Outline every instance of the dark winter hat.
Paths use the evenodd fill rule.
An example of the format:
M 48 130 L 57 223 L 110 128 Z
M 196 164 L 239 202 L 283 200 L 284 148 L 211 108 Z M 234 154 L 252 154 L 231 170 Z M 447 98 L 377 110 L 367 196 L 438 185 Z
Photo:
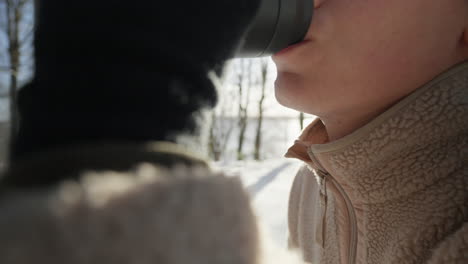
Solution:
M 19 94 L 20 130 L 13 149 L 13 159 L 27 153 L 54 146 L 92 140 L 165 140 L 182 131 L 192 131 L 194 127 L 193 114 L 205 106 L 213 106 L 216 101 L 216 91 L 206 74 L 232 56 L 238 46 L 244 32 L 256 13 L 259 0 L 135 0 L 131 1 L 115 0 L 83 0 L 79 1 L 39 0 L 35 39 L 36 68 L 34 81 L 24 88 Z
M 194 68 L 212 68 L 215 64 L 227 59 L 238 45 L 240 38 L 256 11 L 258 0 L 165 0 L 135 0 L 131 1 L 115 0 L 93 0 L 71 1 L 49 0 L 40 2 L 40 8 L 36 46 L 36 57 L 39 68 L 37 72 L 39 77 L 53 75 L 66 69 L 97 64 L 116 64 L 123 63 L 129 67 L 131 62 L 138 65 L 143 62 L 170 70 L 177 70 L 182 64 Z M 50 68 L 40 67 L 44 65 Z

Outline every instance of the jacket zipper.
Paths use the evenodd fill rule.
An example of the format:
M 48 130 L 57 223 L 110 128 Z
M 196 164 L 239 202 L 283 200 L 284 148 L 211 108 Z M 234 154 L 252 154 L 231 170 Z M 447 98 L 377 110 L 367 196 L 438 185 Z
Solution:
M 320 196 L 321 218 L 319 224 L 316 228 L 316 242 L 323 248 L 325 247 L 326 233 L 326 217 L 328 200 L 327 187 L 327 182 L 329 174 L 322 174 L 319 170 L 319 176 L 320 180 L 319 184 L 320 188 L 319 198 Z
M 350 199 L 340 184 L 327 172 L 321 171 L 323 170 L 318 170 L 320 179 L 320 196 L 322 211 L 322 217 L 321 222 L 319 225 L 320 230 L 316 230 L 316 234 L 318 235 L 318 242 L 321 242 L 322 247 L 324 247 L 325 241 L 326 219 L 326 215 L 328 199 L 327 188 L 327 182 L 331 181 L 345 201 L 346 206 L 348 215 L 350 220 L 350 236 L 348 254 L 348 264 L 354 264 L 356 259 L 357 243 L 357 222 L 355 212 Z

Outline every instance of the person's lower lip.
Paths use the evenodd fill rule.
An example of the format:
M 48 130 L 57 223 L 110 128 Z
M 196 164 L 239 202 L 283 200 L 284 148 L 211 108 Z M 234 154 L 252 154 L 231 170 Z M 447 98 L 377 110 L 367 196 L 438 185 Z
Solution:
M 307 43 L 309 41 L 305 40 L 300 42 L 289 46 L 274 54 L 274 56 L 278 56 L 288 53 L 293 50 Z

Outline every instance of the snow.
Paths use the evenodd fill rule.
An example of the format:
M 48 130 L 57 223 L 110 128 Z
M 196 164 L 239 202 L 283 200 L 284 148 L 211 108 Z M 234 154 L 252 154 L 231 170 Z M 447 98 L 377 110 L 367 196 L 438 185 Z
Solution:
M 277 158 L 258 162 L 252 161 L 239 161 L 228 164 L 215 163 L 213 167 L 218 170 L 222 170 L 226 174 L 240 177 L 245 187 L 251 195 L 253 207 L 259 219 L 260 223 L 264 225 L 274 241 L 280 248 L 286 248 L 287 244 L 287 212 L 289 192 L 295 175 L 301 165 L 301 162 L 284 158 Z

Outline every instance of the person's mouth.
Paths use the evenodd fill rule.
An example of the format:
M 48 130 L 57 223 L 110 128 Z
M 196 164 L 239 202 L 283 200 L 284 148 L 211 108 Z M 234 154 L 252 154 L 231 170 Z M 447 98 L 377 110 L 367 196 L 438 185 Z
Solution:
M 274 54 L 273 56 L 278 56 L 283 55 L 297 49 L 298 48 L 311 41 L 311 34 L 312 33 L 308 32 L 307 33 L 304 39 L 304 40 L 301 41 L 294 44 L 290 45 L 287 47 Z M 325 0 L 314 0 L 314 9 L 316 9 L 320 8 L 323 3 L 327 1 Z M 309 30 L 310 32 L 311 28 L 309 28 Z
M 291 45 L 285 48 L 274 54 L 274 56 L 279 56 L 290 52 L 297 49 L 298 48 L 309 42 L 309 40 L 304 40 L 297 43 Z

